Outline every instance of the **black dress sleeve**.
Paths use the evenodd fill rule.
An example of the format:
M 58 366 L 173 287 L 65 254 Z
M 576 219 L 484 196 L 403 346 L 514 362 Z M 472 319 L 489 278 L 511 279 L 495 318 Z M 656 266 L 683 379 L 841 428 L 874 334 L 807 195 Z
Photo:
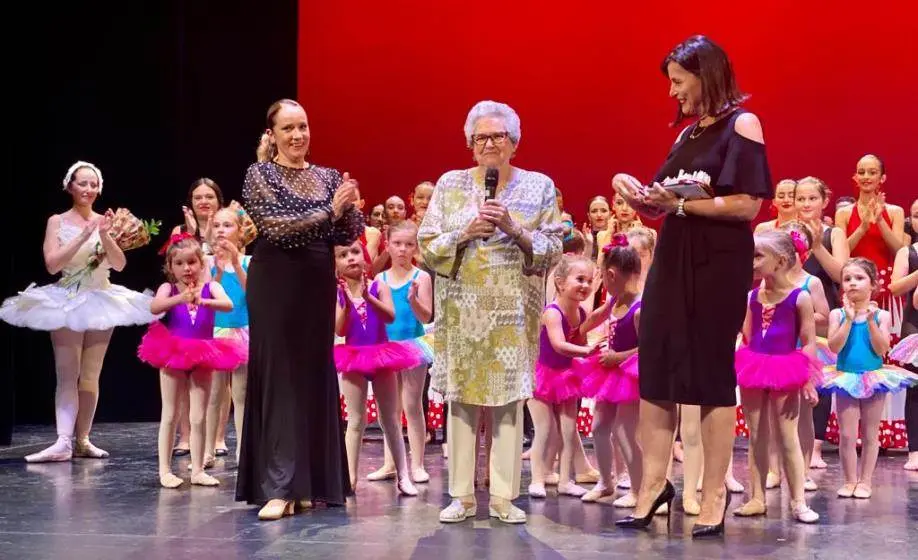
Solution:
M 763 199 L 773 199 L 773 185 L 769 168 L 764 144 L 745 137 L 732 130 L 727 143 L 725 156 L 720 174 L 717 180 L 718 191 L 733 194 L 744 194 Z

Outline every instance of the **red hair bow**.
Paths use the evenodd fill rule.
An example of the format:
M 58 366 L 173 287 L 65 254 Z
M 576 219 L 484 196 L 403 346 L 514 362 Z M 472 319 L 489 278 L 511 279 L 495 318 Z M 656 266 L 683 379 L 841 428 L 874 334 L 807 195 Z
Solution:
M 616 247 L 625 247 L 629 246 L 627 236 L 621 233 L 617 233 L 612 236 L 610 243 L 603 247 L 602 252 L 606 254 Z
M 174 234 L 170 236 L 170 237 L 161 248 L 158 253 L 160 256 L 165 255 L 171 246 L 177 243 L 186 239 L 196 239 L 193 235 L 183 231 L 178 234 Z
M 790 236 L 793 242 L 796 251 L 801 262 L 805 261 L 809 250 L 805 237 L 799 231 L 791 231 Z

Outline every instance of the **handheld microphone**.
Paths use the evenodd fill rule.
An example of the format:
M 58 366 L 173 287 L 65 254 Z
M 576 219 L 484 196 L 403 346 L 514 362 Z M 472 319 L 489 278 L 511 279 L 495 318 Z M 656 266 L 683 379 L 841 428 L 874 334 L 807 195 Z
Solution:
M 499 173 L 497 168 L 488 168 L 486 171 L 484 180 L 486 193 L 486 200 L 494 199 L 496 195 L 496 190 L 499 177 Z
M 497 168 L 487 168 L 484 181 L 485 183 L 485 199 L 488 200 L 494 199 L 496 195 L 496 190 L 499 178 L 499 172 Z

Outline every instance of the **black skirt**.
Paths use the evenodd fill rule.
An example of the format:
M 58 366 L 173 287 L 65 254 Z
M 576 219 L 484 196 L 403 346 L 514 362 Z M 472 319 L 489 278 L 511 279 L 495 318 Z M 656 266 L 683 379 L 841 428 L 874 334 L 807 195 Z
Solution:
M 735 344 L 745 316 L 748 292 L 751 286 L 754 245 L 748 223 L 713 220 L 691 216 L 683 218 L 669 216 L 665 220 L 644 291 L 639 332 L 639 385 L 642 399 L 708 406 L 736 406 Z
M 340 414 L 338 382 L 333 357 L 336 282 L 332 247 L 326 242 L 316 242 L 301 248 L 285 250 L 263 241 L 256 249 L 251 264 L 246 295 L 250 321 L 250 349 L 246 403 L 236 493 L 236 500 L 261 505 L 272 499 L 325 501 L 329 504 L 343 504 L 350 491 L 349 477 Z

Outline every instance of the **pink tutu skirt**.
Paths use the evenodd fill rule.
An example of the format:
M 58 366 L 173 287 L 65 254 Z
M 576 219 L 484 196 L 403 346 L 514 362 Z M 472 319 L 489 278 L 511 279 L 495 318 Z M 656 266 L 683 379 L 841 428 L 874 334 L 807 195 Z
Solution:
M 534 397 L 544 402 L 555 404 L 563 402 L 573 398 L 578 398 L 582 397 L 581 379 L 572 368 L 562 369 L 552 368 L 537 362 L 535 368 L 535 389 L 533 393 Z
M 229 338 L 201 339 L 194 339 L 175 336 L 160 321 L 151 324 L 138 349 L 138 357 L 144 362 L 156 368 L 188 371 L 198 369 L 229 371 L 248 361 L 248 345 L 238 340 Z
M 737 375 L 737 383 L 741 388 L 780 391 L 790 391 L 802 388 L 807 382 L 812 381 L 817 388 L 822 382 L 821 365 L 800 350 L 795 350 L 786 354 L 765 354 L 756 352 L 745 346 L 736 351 L 735 364 Z
M 398 371 L 415 368 L 427 362 L 424 353 L 417 345 L 391 341 L 385 343 L 364 346 L 338 345 L 334 347 L 334 357 L 337 370 L 341 373 L 358 373 L 367 377 L 371 377 L 376 374 L 389 371 Z
M 634 354 L 615 367 L 607 368 L 600 364 L 600 355 L 596 354 L 587 358 L 575 360 L 575 370 L 582 379 L 582 388 L 583 396 L 591 398 L 599 402 L 616 403 L 636 402 L 640 399 L 638 377 L 638 355 Z
M 914 366 L 918 367 L 918 334 L 912 334 L 902 339 L 889 353 L 889 358 L 901 364 Z

